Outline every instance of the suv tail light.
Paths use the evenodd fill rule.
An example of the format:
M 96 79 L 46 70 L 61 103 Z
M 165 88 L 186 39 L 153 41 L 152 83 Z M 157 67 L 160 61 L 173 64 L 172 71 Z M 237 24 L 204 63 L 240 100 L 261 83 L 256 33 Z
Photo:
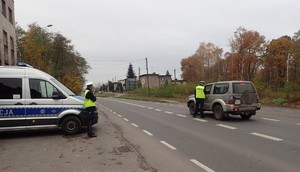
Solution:
M 235 101 L 233 96 L 230 96 L 229 99 L 228 104 L 234 104 Z

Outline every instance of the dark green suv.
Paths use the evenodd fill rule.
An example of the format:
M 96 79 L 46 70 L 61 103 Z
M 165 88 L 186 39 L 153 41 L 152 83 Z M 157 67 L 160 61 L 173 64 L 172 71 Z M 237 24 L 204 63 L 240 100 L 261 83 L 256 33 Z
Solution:
M 257 110 L 260 110 L 261 106 L 259 102 L 259 98 L 255 87 L 253 83 L 249 81 L 223 81 L 219 82 L 210 83 L 205 85 L 205 91 L 206 97 L 204 105 L 204 111 L 212 111 L 216 119 L 223 120 L 229 117 L 229 114 L 234 115 L 240 115 L 244 119 L 248 119 L 252 116 L 255 115 Z M 195 103 L 195 99 L 194 94 L 188 97 L 187 105 L 192 116 L 194 113 L 196 108 Z

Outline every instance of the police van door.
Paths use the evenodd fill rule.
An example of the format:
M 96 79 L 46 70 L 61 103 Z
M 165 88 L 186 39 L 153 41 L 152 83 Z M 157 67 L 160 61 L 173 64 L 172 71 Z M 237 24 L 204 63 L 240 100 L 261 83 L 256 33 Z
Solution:
M 0 79 L 0 131 L 2 130 L 19 129 L 24 128 L 26 127 L 25 118 L 25 102 L 24 104 L 23 79 L 21 78 L 5 78 L 5 76 L 1 76 Z
M 30 99 L 27 99 L 26 104 L 27 105 L 26 110 L 26 119 L 28 127 L 57 127 L 58 122 L 59 120 L 58 115 L 61 113 L 62 109 L 63 100 L 61 99 L 54 99 L 53 97 L 53 93 L 58 91 L 57 88 L 47 81 L 42 79 L 29 78 L 28 80 L 30 96 Z

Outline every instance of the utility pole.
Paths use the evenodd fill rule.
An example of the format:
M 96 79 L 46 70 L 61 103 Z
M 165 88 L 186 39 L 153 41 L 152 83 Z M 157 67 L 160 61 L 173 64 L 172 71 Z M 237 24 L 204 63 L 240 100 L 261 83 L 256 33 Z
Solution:
M 176 69 L 174 69 L 174 80 L 176 80 Z
M 150 92 L 149 83 L 149 79 L 148 66 L 148 61 L 146 56 L 146 64 L 147 78 L 147 84 L 148 92 L 148 96 L 150 96 Z

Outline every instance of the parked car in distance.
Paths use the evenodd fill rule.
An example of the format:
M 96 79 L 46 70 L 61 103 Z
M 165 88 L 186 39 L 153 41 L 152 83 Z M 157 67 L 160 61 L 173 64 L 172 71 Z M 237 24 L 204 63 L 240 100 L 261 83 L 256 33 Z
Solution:
M 259 99 L 257 91 L 254 85 L 251 81 L 222 81 L 220 82 L 209 83 L 205 85 L 205 93 L 206 97 L 204 105 L 204 111 L 212 111 L 216 119 L 220 120 L 224 120 L 228 118 L 229 114 L 234 115 L 240 115 L 244 119 L 248 119 L 252 116 L 256 114 L 256 111 L 261 109 L 261 104 L 259 103 Z M 191 115 L 193 115 L 195 111 L 196 107 L 195 99 L 194 95 L 188 96 L 187 106 L 189 109 Z

